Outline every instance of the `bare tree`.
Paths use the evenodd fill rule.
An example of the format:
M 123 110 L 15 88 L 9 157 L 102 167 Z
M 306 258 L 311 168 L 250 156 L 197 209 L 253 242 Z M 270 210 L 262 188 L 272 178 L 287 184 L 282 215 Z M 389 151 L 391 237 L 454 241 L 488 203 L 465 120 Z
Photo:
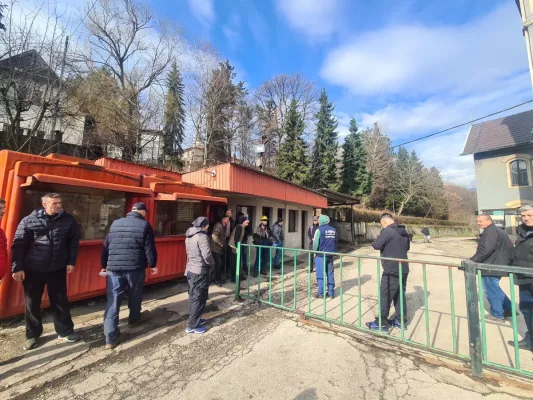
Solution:
M 276 139 L 276 155 L 284 137 L 284 127 L 286 115 L 292 100 L 296 100 L 299 114 L 301 114 L 306 125 L 312 119 L 314 112 L 314 106 L 318 98 L 319 93 L 314 83 L 306 79 L 300 74 L 289 75 L 284 74 L 273 77 L 271 80 L 265 82 L 259 87 L 255 93 L 255 98 L 259 114 L 269 128 L 265 135 L 267 137 L 274 134 Z
M 164 78 L 171 63 L 177 55 L 179 40 L 179 33 L 177 29 L 155 18 L 148 6 L 136 0 L 95 0 L 95 4 L 87 5 L 85 26 L 90 47 L 88 56 L 84 57 L 88 69 L 93 72 L 105 67 L 115 83 L 114 88 L 116 97 L 114 106 L 120 108 L 113 112 L 114 122 L 108 118 L 106 122 L 96 119 L 97 133 L 112 132 L 115 145 L 120 148 L 122 158 L 130 160 L 141 156 L 143 148 L 152 140 L 158 136 L 144 133 L 159 129 L 161 125 Z
M 391 141 L 389 137 L 382 130 L 378 123 L 374 123 L 374 127 L 365 129 L 362 133 L 363 143 L 367 156 L 367 169 L 372 178 L 372 190 L 370 195 L 365 198 L 363 204 L 367 206 L 379 209 L 385 208 L 386 203 L 387 191 L 390 185 L 392 160 Z
M 392 177 L 390 185 L 393 196 L 398 196 L 399 203 L 396 213 L 399 217 L 408 204 L 416 199 L 424 196 L 427 185 L 427 175 L 424 170 L 423 164 L 419 160 L 414 151 L 410 154 L 405 148 L 400 147 L 397 155 L 394 160 L 392 170 Z
M 81 142 L 84 118 L 67 106 L 68 89 L 77 81 L 70 79 L 75 72 L 73 65 L 73 46 L 67 46 L 68 35 L 74 32 L 62 21 L 63 15 L 56 5 L 51 6 L 46 2 L 35 3 L 31 6 L 24 2 L 13 0 L 6 7 L 6 30 L 0 36 L 0 120 L 4 122 L 3 145 L 7 148 L 40 154 L 51 151 L 60 141 L 65 139 L 64 134 L 70 135 L 68 141 L 74 143 Z

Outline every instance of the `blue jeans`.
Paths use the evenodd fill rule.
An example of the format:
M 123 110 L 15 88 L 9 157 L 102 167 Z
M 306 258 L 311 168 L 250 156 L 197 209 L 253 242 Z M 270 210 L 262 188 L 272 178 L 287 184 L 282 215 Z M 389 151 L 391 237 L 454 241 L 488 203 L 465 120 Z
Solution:
M 258 272 L 259 270 L 259 260 L 261 257 L 261 270 L 269 269 L 269 261 L 270 249 L 266 248 L 256 248 L 256 257 L 254 265 L 254 272 Z M 268 240 L 264 240 L 262 241 L 261 241 L 260 245 L 265 246 L 269 246 L 270 242 Z
M 135 323 L 140 319 L 144 280 L 145 280 L 145 269 L 140 270 L 108 272 L 106 280 L 107 304 L 104 316 L 104 332 L 107 344 L 114 343 L 120 334 L 119 325 L 119 313 L 122 300 L 127 286 L 128 290 L 129 323 Z
M 526 324 L 527 330 L 524 339 L 529 341 L 531 345 L 531 336 L 533 333 L 533 283 L 529 284 L 519 285 L 519 308 L 524 318 Z
M 324 281 L 324 258 L 326 262 L 327 288 L 328 295 L 333 296 L 334 294 L 335 283 L 334 276 L 333 257 L 329 256 L 323 257 L 325 256 L 318 255 L 315 257 L 316 273 L 317 280 L 318 286 L 318 295 L 323 297 Z
M 280 261 L 282 250 L 279 248 L 283 247 L 283 242 L 279 241 L 281 242 L 278 242 L 274 243 L 274 247 L 276 248 L 275 253 L 274 262 L 274 266 L 276 267 L 281 266 L 281 261 Z
M 496 276 L 483 276 L 482 278 L 485 295 L 490 305 L 490 311 L 491 315 L 497 318 L 502 319 L 508 315 L 512 315 L 511 302 L 510 300 L 500 287 L 499 284 L 501 278 Z

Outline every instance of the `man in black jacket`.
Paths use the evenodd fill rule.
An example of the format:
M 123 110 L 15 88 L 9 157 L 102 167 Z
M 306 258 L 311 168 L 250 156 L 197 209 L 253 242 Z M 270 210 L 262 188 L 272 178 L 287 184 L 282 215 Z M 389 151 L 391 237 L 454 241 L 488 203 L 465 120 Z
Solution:
M 512 260 L 513 246 L 509 236 L 505 232 L 494 225 L 491 216 L 483 214 L 477 217 L 477 224 L 483 231 L 480 238 L 476 252 L 470 260 L 476 263 L 498 265 L 510 265 Z M 490 305 L 490 313 L 484 318 L 494 321 L 500 322 L 512 315 L 511 301 L 499 286 L 500 279 L 507 274 L 496 271 L 482 270 L 482 279 L 485 295 Z
M 513 265 L 532 269 L 532 275 L 517 275 L 515 279 L 515 284 L 519 286 L 519 308 L 524 318 L 527 329 L 524 339 L 518 342 L 519 348 L 533 351 L 533 251 L 533 206 L 527 205 L 519 209 L 522 222 L 517 229 L 517 237 L 513 253 Z M 509 341 L 509 345 L 514 345 L 514 341 Z
M 38 346 L 38 340 L 43 331 L 41 311 L 40 307 L 45 285 L 47 286 L 49 300 L 53 313 L 54 326 L 59 338 L 69 342 L 74 342 L 80 339 L 79 335 L 74 333 L 74 326 L 68 305 L 66 275 L 72 273 L 77 260 L 79 240 L 78 228 L 74 218 L 62 210 L 62 204 L 61 195 L 54 193 L 50 193 L 42 197 L 43 208 L 35 211 L 27 217 L 23 218 L 18 227 L 12 245 L 13 262 L 12 266 L 13 278 L 23 284 L 26 309 L 25 307 L 26 343 L 23 349 L 30 350 Z
M 140 202 L 133 205 L 132 212 L 128 213 L 125 218 L 121 218 L 113 222 L 105 239 L 101 258 L 102 270 L 100 274 L 107 277 L 106 285 L 107 291 L 107 304 L 104 316 L 104 332 L 106 339 L 106 349 L 113 349 L 119 342 L 120 331 L 118 326 L 120 306 L 127 285 L 128 289 L 129 324 L 134 325 L 140 322 L 141 316 L 141 306 L 146 267 L 150 267 L 152 276 L 158 273 L 157 262 L 157 254 L 153 229 L 149 222 L 145 220 L 148 211 L 144 203 Z
M 400 282 L 399 283 L 400 271 L 400 262 L 391 260 L 382 260 L 383 273 L 382 273 L 380 290 L 381 304 L 381 310 L 379 310 L 381 317 L 381 327 L 379 324 L 379 316 L 375 320 L 366 324 L 369 329 L 388 331 L 389 324 L 395 327 L 401 327 Z M 386 258 L 391 258 L 407 260 L 407 253 L 410 249 L 410 242 L 408 233 L 403 225 L 398 225 L 391 214 L 385 213 L 379 218 L 383 229 L 377 239 L 372 245 L 374 249 L 380 250 L 380 256 Z M 401 265 L 403 301 L 403 313 L 404 327 L 407 323 L 407 307 L 405 295 L 407 279 L 409 271 L 409 264 L 404 261 Z M 396 317 L 388 320 L 391 303 L 394 303 Z

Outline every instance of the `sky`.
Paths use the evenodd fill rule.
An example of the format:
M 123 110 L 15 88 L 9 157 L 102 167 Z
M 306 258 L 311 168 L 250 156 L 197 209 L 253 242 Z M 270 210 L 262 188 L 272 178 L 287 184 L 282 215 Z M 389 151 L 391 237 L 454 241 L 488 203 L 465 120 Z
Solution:
M 522 35 L 520 15 L 514 1 L 510 0 L 285 0 L 151 0 L 155 11 L 183 26 L 188 37 L 209 39 L 234 66 L 251 91 L 276 74 L 299 72 L 327 91 L 335 106 L 341 136 L 346 135 L 350 118 L 355 117 L 362 128 L 379 122 L 396 144 L 460 124 L 533 98 L 525 42 Z M 445 181 L 474 187 L 474 164 L 471 156 L 460 156 L 470 126 L 466 127 L 413 144 L 408 148 L 416 150 L 426 165 L 439 168 Z M 531 104 L 507 113 L 513 113 L 532 108 Z

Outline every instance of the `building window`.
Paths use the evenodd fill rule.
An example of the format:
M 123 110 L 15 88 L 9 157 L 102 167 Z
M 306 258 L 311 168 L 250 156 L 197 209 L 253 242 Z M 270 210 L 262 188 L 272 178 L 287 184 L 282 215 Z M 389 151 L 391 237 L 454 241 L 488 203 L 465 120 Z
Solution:
M 155 227 L 155 234 L 158 236 L 171 236 L 184 235 L 193 221 L 201 215 L 201 203 L 197 202 L 190 202 L 180 201 L 176 202 L 168 201 L 158 201 L 156 204 Z
M 297 223 L 298 211 L 296 210 L 289 210 L 289 222 L 288 231 L 289 233 L 296 232 L 297 232 L 297 228 L 298 224 Z
M 78 225 L 81 240 L 104 239 L 113 221 L 124 216 L 126 199 L 123 192 L 117 192 L 91 189 L 91 194 L 79 193 L 72 192 L 66 193 L 54 187 L 55 190 L 44 191 L 30 190 L 25 191 L 23 207 L 23 215 L 29 215 L 33 210 L 42 208 L 42 204 L 41 197 L 50 192 L 57 192 L 61 194 L 62 203 L 63 209 L 74 217 Z
M 509 166 L 511 175 L 511 182 L 512 186 L 528 186 L 529 182 L 527 164 L 525 160 L 519 159 L 510 162 Z

